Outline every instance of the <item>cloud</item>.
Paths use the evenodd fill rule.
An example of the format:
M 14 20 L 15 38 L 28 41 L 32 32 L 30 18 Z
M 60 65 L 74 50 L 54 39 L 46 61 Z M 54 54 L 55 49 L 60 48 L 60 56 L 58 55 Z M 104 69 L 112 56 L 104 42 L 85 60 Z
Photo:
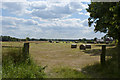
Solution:
M 37 17 L 45 19 L 51 19 L 64 18 L 68 17 L 74 13 L 79 12 L 88 7 L 87 4 L 84 4 L 80 2 L 81 3 L 75 2 L 69 2 L 65 3 L 59 2 L 55 3 L 57 2 L 40 1 L 37 1 L 29 2 L 28 1 L 24 3 L 16 2 L 3 2 L 3 10 L 7 11 L 8 13 L 13 14 L 17 16 L 24 16 L 29 15 L 33 17 Z
M 86 12 L 88 13 L 85 13 L 85 15 L 90 16 L 90 13 Z
M 32 15 L 38 17 L 45 19 L 53 19 L 60 18 L 67 17 L 69 13 L 70 14 L 74 12 L 70 9 L 69 5 L 61 6 L 63 5 L 56 5 L 52 4 L 54 5 L 48 5 L 46 8 L 46 9 L 41 10 L 43 9 L 38 9 L 34 8 L 32 11 Z
M 45 38 L 76 38 L 89 37 L 89 34 L 92 38 L 93 36 L 93 28 L 89 28 L 88 26 L 88 22 L 87 17 L 83 19 L 80 19 L 79 16 L 83 17 L 86 15 L 90 15 L 86 12 L 83 12 L 84 9 L 88 7 L 87 4 L 83 3 L 80 2 L 80 3 L 72 1 L 61 2 L 61 1 L 52 2 L 46 1 L 34 1 L 28 2 L 28 1 L 24 3 L 10 2 L 4 2 L 3 5 L 3 13 L 4 15 L 2 19 L 3 30 L 3 34 L 6 35 L 16 36 L 23 37 L 25 38 L 26 36 L 30 37 Z M 5 14 L 10 14 L 6 16 Z M 80 15 L 78 14 L 82 14 L 82 16 Z M 77 17 L 78 15 L 78 19 Z
M 38 25 L 38 22 L 31 19 L 27 19 L 29 20 L 25 20 L 24 23 L 26 25 Z
M 49 3 L 49 5 L 46 3 L 45 3 L 41 5 L 41 3 L 39 6 L 41 7 L 37 8 L 39 7 L 36 7 L 31 6 L 33 10 L 32 11 L 32 15 L 38 17 L 45 19 L 51 19 L 64 18 L 69 16 L 76 12 L 80 12 L 83 8 L 84 9 L 88 7 L 87 4 L 80 3 L 76 2 L 71 2 L 69 3 Z M 36 3 L 37 2 L 33 2 L 32 4 Z M 39 4 L 39 2 L 35 5 L 37 6 L 37 4 Z M 42 8 L 42 9 L 38 9 L 40 8 Z
M 83 26 L 87 26 L 88 28 L 88 19 L 86 19 L 82 21 L 81 22 Z
M 37 27 L 38 23 L 38 22 L 31 19 L 16 18 L 14 17 L 3 17 L 2 20 L 2 32 L 3 30 L 2 34 L 5 35 L 17 36 L 21 37 L 25 36 L 23 37 L 30 35 L 28 36 L 32 36 L 34 34 L 40 32 L 38 33 L 42 32 L 42 29 L 39 27 Z
M 26 2 L 26 0 L 0 0 L 0 2 Z
M 70 2 L 70 6 L 75 9 L 84 9 L 88 7 L 88 5 L 86 4 L 84 4 L 80 2 Z
M 70 19 L 62 19 L 52 20 L 48 20 L 36 17 L 35 17 L 32 19 L 25 19 L 21 18 L 9 17 L 3 17 L 2 20 L 2 25 L 5 26 L 10 27 L 14 27 L 12 26 L 16 27 L 20 25 L 24 25 L 25 26 L 26 24 L 26 27 L 32 26 L 45 27 L 51 27 L 55 28 L 56 27 L 60 27 L 65 28 L 63 27 L 71 28 L 69 27 L 75 28 L 82 27 L 80 28 L 88 27 L 88 20 L 87 19 L 83 20 L 78 19 L 74 18 Z
M 87 23 L 87 19 L 83 20 L 78 19 L 74 18 L 70 19 L 65 19 L 51 20 L 41 19 L 43 18 L 39 19 L 38 17 L 33 19 L 27 19 L 11 17 L 4 17 L 2 18 L 3 24 L 3 35 L 8 35 L 15 36 L 24 37 L 24 38 L 28 36 L 28 37 L 43 38 L 81 38 L 86 37 L 88 38 L 93 37 L 95 36 L 93 32 L 93 28 L 92 27 L 90 28 L 86 25 Z M 46 23 L 39 23 L 42 22 L 41 21 Z M 99 36 L 101 36 L 100 33 Z M 34 20 L 35 19 L 37 20 Z
M 18 2 L 3 2 L 2 6 L 3 10 L 7 11 L 9 14 L 20 15 L 25 14 L 27 11 L 27 4 L 26 3 Z
M 86 12 L 87 13 L 80 12 L 79 14 L 81 15 L 90 16 L 90 13 Z
M 31 9 L 43 9 L 47 8 L 47 3 L 44 1 L 36 1 L 32 2 L 29 2 L 29 5 Z
M 18 27 L 20 25 L 25 25 L 23 26 L 27 25 L 26 26 L 38 25 L 38 22 L 31 19 L 25 19 L 12 17 L 3 17 L 2 19 L 2 23 L 3 27 Z
M 53 2 L 90 2 L 92 0 L 48 0 L 46 1 Z M 35 0 L 38 1 L 43 1 L 41 0 Z M 28 0 L 31 1 L 33 0 Z

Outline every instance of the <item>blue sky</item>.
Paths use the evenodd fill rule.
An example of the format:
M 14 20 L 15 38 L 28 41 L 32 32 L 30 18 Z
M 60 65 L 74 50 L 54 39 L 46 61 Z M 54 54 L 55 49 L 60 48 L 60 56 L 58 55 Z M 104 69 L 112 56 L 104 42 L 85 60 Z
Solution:
M 19 2 L 13 1 L 15 2 L 9 2 L 9 0 L 8 1 L 4 1 L 1 8 L 2 12 L 1 18 L 2 22 L 2 35 L 7 35 L 20 38 L 30 37 L 31 38 L 56 38 L 63 39 L 61 38 L 68 39 L 90 38 L 94 38 L 95 37 L 100 38 L 106 34 L 100 33 L 95 33 L 94 31 L 94 27 L 88 27 L 88 23 L 89 13 L 87 13 L 86 8 L 88 8 L 88 4 L 91 2 L 84 2 L 68 0 L 64 1 L 60 0 L 55 1 L 39 0 L 20 0 L 23 1 L 24 2 Z

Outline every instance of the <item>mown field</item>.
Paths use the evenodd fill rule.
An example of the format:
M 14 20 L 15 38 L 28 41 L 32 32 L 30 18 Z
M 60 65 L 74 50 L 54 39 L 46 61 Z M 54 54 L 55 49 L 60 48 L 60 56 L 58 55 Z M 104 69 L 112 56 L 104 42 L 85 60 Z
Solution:
M 82 43 L 75 43 L 77 44 L 77 48 L 73 49 L 71 49 L 71 46 L 72 42 L 70 43 L 62 43 L 64 42 L 56 43 L 43 42 L 39 42 L 35 41 L 37 42 L 30 42 L 30 53 L 29 53 L 31 57 L 36 64 L 40 66 L 46 66 L 45 71 L 46 74 L 48 78 L 66 78 L 70 77 L 79 78 L 89 77 L 89 75 L 87 75 L 87 76 L 81 73 L 83 67 L 84 68 L 86 66 L 96 64 L 94 63 L 98 63 L 100 62 L 100 58 L 101 48 L 100 46 L 95 46 L 97 45 L 101 45 L 99 44 L 90 44 L 92 45 L 92 49 L 82 50 L 79 49 L 79 45 L 84 44 Z M 3 55 L 6 52 L 10 45 L 11 46 L 16 46 L 16 50 L 18 46 L 19 47 L 22 47 L 24 43 L 25 42 L 2 42 L 2 47 L 3 45 L 2 51 L 3 49 Z M 114 48 L 114 46 L 110 46 L 106 48 L 110 49 L 108 48 Z M 108 57 L 106 58 L 111 58 L 109 57 Z

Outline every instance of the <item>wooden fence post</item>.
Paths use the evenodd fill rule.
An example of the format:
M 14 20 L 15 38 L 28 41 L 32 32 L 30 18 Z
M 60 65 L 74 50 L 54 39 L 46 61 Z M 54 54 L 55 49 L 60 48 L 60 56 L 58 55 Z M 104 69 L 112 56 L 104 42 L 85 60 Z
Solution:
M 102 49 L 101 58 L 101 65 L 105 65 L 105 59 L 106 49 L 106 45 L 102 45 Z
M 26 55 L 30 54 L 29 53 L 29 43 L 24 43 L 23 53 Z

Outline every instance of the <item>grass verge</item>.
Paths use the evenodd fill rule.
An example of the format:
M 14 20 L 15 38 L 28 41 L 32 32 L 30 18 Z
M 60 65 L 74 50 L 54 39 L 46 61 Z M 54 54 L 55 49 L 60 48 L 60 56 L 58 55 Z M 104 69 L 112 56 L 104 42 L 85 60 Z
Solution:
M 79 71 L 78 70 L 67 67 L 55 67 L 53 70 L 54 74 L 55 72 L 54 76 L 57 78 L 90 78 L 90 76 L 86 75 Z
M 38 66 L 35 64 L 34 63 L 30 58 L 29 56 L 27 59 L 25 59 L 21 49 L 17 49 L 13 48 L 14 49 L 10 48 L 12 49 L 7 49 L 7 53 L 6 51 L 5 53 L 3 48 L 2 63 L 2 78 L 44 78 L 45 76 L 45 75 L 43 67 L 39 66 Z

